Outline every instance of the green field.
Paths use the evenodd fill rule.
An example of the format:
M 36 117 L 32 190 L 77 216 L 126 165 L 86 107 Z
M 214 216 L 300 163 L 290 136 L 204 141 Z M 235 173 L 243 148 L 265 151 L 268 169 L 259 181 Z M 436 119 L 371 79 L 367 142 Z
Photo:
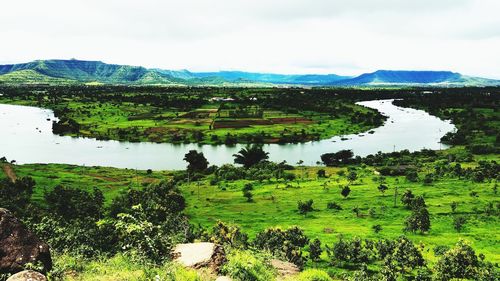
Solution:
M 363 132 L 382 124 L 384 118 L 374 110 L 357 105 L 352 101 L 331 97 L 324 101 L 314 98 L 303 92 L 295 92 L 283 94 L 276 90 L 268 89 L 252 90 L 242 89 L 229 96 L 227 92 L 207 91 L 201 93 L 194 91 L 185 93 L 178 89 L 159 89 L 166 92 L 157 94 L 158 88 L 148 92 L 131 90 L 127 92 L 104 91 L 100 97 L 94 96 L 93 92 L 86 88 L 82 92 L 61 92 L 56 100 L 48 91 L 20 91 L 8 96 L 0 96 L 0 103 L 36 106 L 53 109 L 56 116 L 61 120 L 54 132 L 64 135 L 90 137 L 101 139 L 140 142 L 220 144 L 249 143 L 292 143 L 323 139 L 341 135 Z
M 415 195 L 423 195 L 431 214 L 432 229 L 428 234 L 422 235 L 406 233 L 413 241 L 425 243 L 427 250 L 437 245 L 453 245 L 462 237 L 473 242 L 474 247 L 494 262 L 500 262 L 497 246 L 500 236 L 498 216 L 488 216 L 481 214 L 488 202 L 498 203 L 497 195 L 493 190 L 494 182 L 485 182 L 479 183 L 468 180 L 448 177 L 441 178 L 428 185 L 418 182 L 409 182 L 403 177 L 380 176 L 374 167 L 354 167 L 359 178 L 350 184 L 352 191 L 347 198 L 343 198 L 340 193 L 341 187 L 349 184 L 346 178 L 346 168 L 326 168 L 327 178 L 316 178 L 316 172 L 321 167 L 297 167 L 293 172 L 298 179 L 291 181 L 272 179 L 261 182 L 248 180 L 222 181 L 215 185 L 209 185 L 211 175 L 199 181 L 182 184 L 181 189 L 188 202 L 187 212 L 192 223 L 210 227 L 218 220 L 239 225 L 252 236 L 257 232 L 271 226 L 280 226 L 284 227 L 300 225 L 310 237 L 316 237 L 325 243 L 334 243 L 341 234 L 347 237 L 358 236 L 369 238 L 395 238 L 403 234 L 404 219 L 411 213 L 400 203 L 400 196 L 407 189 L 411 189 Z M 172 178 L 173 174 L 168 172 L 151 172 L 108 168 L 71 166 L 67 165 L 49 164 L 51 165 L 17 165 L 14 169 L 18 177 L 31 176 L 36 180 L 37 186 L 34 196 L 34 200 L 43 200 L 42 193 L 59 184 L 89 190 L 95 186 L 103 191 L 107 202 L 126 189 L 137 188 L 165 179 Z M 459 233 L 453 229 L 452 222 L 453 215 L 466 215 L 470 219 L 463 231 Z M 297 201 L 313 199 L 314 211 L 304 216 L 297 212 Z M 246 202 L 241 190 L 244 184 L 251 182 L 254 186 L 254 202 Z M 332 201 L 338 203 L 343 209 L 338 211 L 326 209 L 326 204 Z M 433 170 L 434 163 L 428 163 L 422 169 L 420 177 Z M 383 194 L 378 191 L 377 187 L 382 182 L 390 188 Z M 498 155 L 488 155 L 477 159 L 482 159 L 499 160 Z M 382 231 L 376 234 L 371 227 L 377 224 L 382 225 Z M 451 202 L 458 202 L 457 211 L 452 213 Z M 394 207 L 394 188 L 398 186 L 398 196 Z M 359 217 L 352 211 L 356 206 L 360 209 Z M 470 167 L 474 167 L 478 162 L 466 163 Z M 477 192 L 477 196 L 469 196 L 472 191 Z M 426 254 L 434 261 L 431 251 Z
M 383 243 L 389 239 L 393 242 L 404 234 L 422 254 L 425 263 L 409 268 L 392 269 L 398 278 L 388 280 L 431 280 L 414 278 L 424 269 L 437 278 L 445 256 L 456 254 L 455 245 L 463 240 L 470 244 L 477 262 L 467 280 L 497 280 L 498 275 L 500 230 L 500 202 L 498 192 L 500 145 L 497 99 L 489 95 L 460 95 L 454 92 L 438 96 L 410 95 L 401 105 L 424 109 L 435 115 L 452 120 L 459 130 L 446 136 L 443 141 L 454 146 L 442 151 L 380 153 L 365 157 L 351 157 L 344 162 L 324 162 L 325 166 L 295 166 L 261 161 L 246 168 L 236 165 L 210 166 L 204 161 L 200 168 L 191 167 L 189 171 L 145 171 L 104 167 L 87 167 L 59 164 L 33 164 L 17 165 L 0 159 L 0 199 L 17 213 L 24 222 L 51 244 L 55 267 L 49 274 L 55 280 L 215 280 L 213 272 L 188 270 L 175 265 L 166 254 L 174 243 L 214 240 L 224 246 L 228 254 L 224 272 L 238 280 L 272 280 L 277 274 L 269 265 L 270 250 L 259 246 L 257 237 L 270 244 L 280 236 L 261 236 L 270 228 L 288 229 L 297 225 L 309 240 L 320 239 L 323 248 L 342 246 L 342 239 L 370 239 L 358 251 L 369 251 L 372 256 L 364 261 L 354 261 L 340 255 L 332 257 L 324 250 L 317 261 L 310 258 L 313 252 L 311 244 L 303 244 L 297 251 L 290 247 L 293 239 L 277 242 L 280 251 L 273 256 L 301 265 L 303 273 L 289 281 L 346 280 L 369 280 L 364 277 L 355 278 L 356 274 L 367 274 L 380 279 L 391 268 L 385 262 L 401 263 L 395 248 L 390 250 L 391 259 L 382 258 L 381 249 L 371 250 L 367 243 Z M 220 122 L 225 125 L 235 122 L 254 122 L 276 118 L 296 118 L 299 124 L 256 126 L 268 129 L 271 137 L 275 128 L 282 138 L 281 130 L 299 130 L 301 126 L 344 132 L 347 123 L 354 122 L 350 129 L 361 129 L 379 119 L 368 110 L 353 105 L 354 101 L 332 100 L 330 106 L 336 106 L 347 115 L 337 114 L 330 120 L 322 118 L 328 114 L 318 109 L 291 110 L 292 106 L 279 110 L 271 106 L 276 101 L 269 97 L 269 106 L 230 102 L 210 102 L 203 98 L 185 101 L 186 93 L 169 96 L 162 94 L 106 94 L 101 97 L 80 93 L 70 98 L 65 94 L 52 101 L 37 94 L 16 97 L 2 97 L 3 102 L 53 107 L 56 112 L 81 124 L 79 131 L 70 134 L 83 135 L 85 126 L 93 127 L 86 134 L 102 132 L 102 138 L 113 136 L 123 140 L 132 135 L 141 141 L 144 136 L 138 131 L 138 126 L 175 126 L 176 130 L 194 130 Z M 404 231 L 408 218 L 424 209 L 429 213 L 430 230 Z M 208 129 L 212 134 L 230 132 L 239 140 L 246 134 L 256 135 L 254 126 L 237 129 L 231 128 Z M 31 177 L 36 183 L 32 192 L 22 191 L 25 177 Z M 312 201 L 312 210 L 300 213 L 299 202 Z M 411 190 L 415 198 L 406 206 L 402 200 L 407 190 Z M 178 107 L 151 105 L 158 102 L 170 104 L 191 104 L 180 111 Z M 235 242 L 238 233 L 249 238 L 248 244 Z M 122 126 L 123 132 L 114 136 L 111 126 Z M 253 277 L 240 277 L 246 270 L 255 271 Z M 417 207 L 411 205 L 418 201 L 418 195 L 426 202 Z M 453 266 L 459 267 L 464 261 L 452 260 Z M 348 195 L 340 193 L 347 186 L 351 189 Z M 334 279 L 304 276 L 318 276 L 327 274 Z M 90 124 L 102 124 L 109 131 L 101 131 L 101 127 Z M 458 217 L 463 219 L 461 227 L 457 227 Z M 233 225 L 226 230 L 220 223 Z M 127 99 L 141 99 L 140 104 Z M 18 190 L 10 188 L 21 182 Z M 489 277 L 480 279 L 481 273 Z M 323 271 L 311 273 L 316 268 Z

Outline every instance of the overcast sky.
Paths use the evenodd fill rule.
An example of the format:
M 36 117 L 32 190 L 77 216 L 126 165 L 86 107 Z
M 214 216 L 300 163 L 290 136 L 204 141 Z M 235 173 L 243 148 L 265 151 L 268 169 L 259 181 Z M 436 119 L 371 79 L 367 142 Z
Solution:
M 44 0 L 1 1 L 0 28 L 0 63 L 26 62 L 37 59 L 63 59 L 74 58 L 169 69 L 187 69 L 195 71 L 237 70 L 285 73 L 332 73 L 354 75 L 379 69 L 408 70 L 450 70 L 476 76 L 500 78 L 500 0 L 177 0 Z

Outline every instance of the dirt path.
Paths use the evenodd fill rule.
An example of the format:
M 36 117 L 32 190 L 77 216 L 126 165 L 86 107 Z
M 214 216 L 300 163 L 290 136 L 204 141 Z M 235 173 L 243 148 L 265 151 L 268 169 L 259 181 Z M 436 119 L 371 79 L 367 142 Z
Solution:
M 15 182 L 17 179 L 17 177 L 14 170 L 10 164 L 0 164 L 2 167 L 2 169 L 6 176 L 13 182 Z

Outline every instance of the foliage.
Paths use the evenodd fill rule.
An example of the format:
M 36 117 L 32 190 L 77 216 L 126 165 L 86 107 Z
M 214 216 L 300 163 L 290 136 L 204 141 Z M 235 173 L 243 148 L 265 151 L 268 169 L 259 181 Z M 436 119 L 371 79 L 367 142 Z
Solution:
M 345 198 L 347 198 L 349 195 L 351 191 L 350 187 L 346 185 L 346 186 L 343 187 L 341 191 L 341 195 Z
M 299 213 L 305 215 L 309 212 L 313 211 L 314 210 L 312 204 L 313 206 L 313 200 L 309 200 L 305 201 L 299 201 L 297 202 L 297 206 Z
M 303 265 L 305 261 L 305 257 L 303 257 L 302 250 L 309 241 L 303 232 L 303 230 L 297 227 L 292 227 L 286 230 L 282 230 L 281 228 L 269 228 L 258 233 L 253 243 L 253 244 L 257 249 L 269 251 L 272 254 L 283 258 L 299 266 Z
M 218 221 L 213 228 L 209 238 L 214 243 L 222 245 L 227 245 L 234 248 L 243 248 L 247 247 L 248 243 L 248 235 L 242 232 L 239 226 L 226 224 L 221 221 Z
M 356 237 L 350 240 L 347 240 L 341 236 L 338 242 L 333 245 L 333 247 L 326 245 L 325 246 L 326 251 L 331 263 L 335 265 L 336 261 L 349 263 L 354 264 L 369 263 L 374 257 L 374 244 L 369 240 L 364 240 L 358 237 Z M 342 266 L 342 262 L 340 265 Z
M 458 242 L 455 246 L 446 252 L 439 260 L 435 268 L 437 275 L 437 280 L 449 280 L 455 278 L 467 278 L 474 279 L 477 272 L 479 266 L 479 262 L 474 250 L 472 248 L 468 243 L 462 240 Z
M 18 179 L 14 182 L 7 178 L 0 181 L 0 197 L 1 207 L 8 209 L 17 215 L 22 214 L 26 211 L 26 208 L 30 201 L 35 185 L 35 183 L 33 179 L 29 177 L 23 177 L 25 178 Z
M 317 238 L 315 238 L 309 245 L 309 258 L 313 261 L 318 261 L 320 257 L 322 252 L 321 241 Z
M 255 281 L 266 281 L 274 279 L 274 273 L 264 259 L 260 256 L 253 252 L 238 250 L 230 252 L 227 258 L 228 262 L 222 267 L 221 272 L 226 275 L 236 280 Z
M 405 222 L 405 226 L 404 230 L 407 231 L 413 232 L 420 231 L 420 233 L 423 233 L 429 231 L 431 226 L 430 217 L 428 210 L 424 207 L 418 207 L 420 208 L 413 209 L 411 215 L 407 218 Z
M 207 169 L 209 163 L 203 154 L 203 152 L 198 152 L 195 150 L 191 150 L 185 155 L 184 160 L 185 161 L 189 163 L 187 169 L 188 171 L 193 172 L 202 172 Z
M 119 247 L 125 252 L 137 257 L 138 260 L 146 259 L 158 264 L 168 260 L 173 244 L 172 236 L 167 232 L 165 228 L 148 221 L 148 217 L 143 210 L 141 205 L 132 206 L 132 213 L 120 213 L 115 224 L 119 240 Z
M 243 165 L 246 168 L 248 168 L 255 165 L 260 162 L 268 159 L 269 158 L 268 154 L 270 154 L 262 149 L 262 145 L 252 145 L 243 148 L 236 154 L 232 155 L 235 157 L 234 162 L 234 163 Z
M 94 220 L 102 218 L 104 211 L 104 198 L 103 194 L 99 189 L 95 188 L 92 194 L 83 190 L 66 187 L 59 185 L 52 190 L 45 194 L 45 202 L 46 200 L 50 212 L 61 217 L 65 220 L 92 218 Z
M 340 151 L 333 153 L 329 153 L 323 154 L 321 155 L 321 159 L 324 165 L 329 166 L 337 166 L 345 164 L 349 164 L 353 162 L 353 158 L 354 154 L 353 154 L 352 150 L 340 150 Z

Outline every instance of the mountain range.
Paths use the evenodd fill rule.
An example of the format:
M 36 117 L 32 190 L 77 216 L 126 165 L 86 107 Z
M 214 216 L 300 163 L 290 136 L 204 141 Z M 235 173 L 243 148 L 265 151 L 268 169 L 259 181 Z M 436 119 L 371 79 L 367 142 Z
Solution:
M 332 74 L 307 74 L 293 75 L 236 71 L 202 72 L 191 72 L 187 70 L 173 70 L 155 69 L 136 66 L 109 64 L 98 61 L 73 60 L 39 60 L 27 63 L 0 65 L 0 84 L 73 84 L 77 83 L 96 84 L 156 85 L 216 86 L 319 86 L 342 87 L 375 87 L 408 86 L 436 86 L 449 87 L 472 86 L 489 86 L 500 85 L 500 80 L 496 80 L 477 77 L 472 77 L 449 71 L 430 71 L 380 70 L 355 76 L 343 76 Z

